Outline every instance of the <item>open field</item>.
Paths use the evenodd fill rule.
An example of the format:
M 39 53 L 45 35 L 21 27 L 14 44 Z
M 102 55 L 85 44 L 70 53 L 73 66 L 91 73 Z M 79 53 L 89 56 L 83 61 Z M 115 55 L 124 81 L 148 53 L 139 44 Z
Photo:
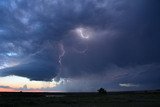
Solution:
M 25 93 L 20 92 L 18 93 L 0 93 L 0 107 L 160 107 L 160 92 L 111 92 L 106 94 L 92 93 Z

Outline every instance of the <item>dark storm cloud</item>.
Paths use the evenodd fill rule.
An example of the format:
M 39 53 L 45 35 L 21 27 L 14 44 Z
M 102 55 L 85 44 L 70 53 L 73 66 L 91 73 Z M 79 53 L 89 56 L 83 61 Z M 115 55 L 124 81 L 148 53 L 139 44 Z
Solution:
M 105 12 L 107 8 L 102 8 L 101 6 L 104 1 L 98 3 L 97 1 L 84 1 L 86 2 L 78 1 L 72 1 L 68 2 L 64 1 L 53 1 L 49 0 L 43 1 L 35 0 L 37 1 L 23 1 L 13 0 L 11 1 L 1 1 L 1 9 L 2 13 L 1 16 L 1 29 L 1 47 L 2 66 L 4 61 L 12 59 L 5 55 L 9 53 L 14 52 L 18 54 L 15 60 L 19 59 L 22 64 L 18 65 L 18 66 L 6 68 L 2 75 L 16 75 L 25 76 L 31 79 L 39 80 L 43 79 L 43 71 L 49 77 L 49 81 L 52 74 L 52 72 L 54 76 L 57 71 L 58 61 L 58 54 L 56 46 L 57 41 L 61 41 L 69 37 L 65 37 L 68 32 L 72 29 L 79 25 L 96 26 L 101 26 L 101 21 L 103 21 L 111 18 L 107 16 Z M 45 71 L 46 67 L 51 66 L 53 62 L 53 69 L 50 69 L 50 71 Z M 34 66 L 41 66 L 43 63 L 45 69 L 40 69 L 40 67 L 34 68 Z M 99 11 L 98 15 L 100 15 L 98 21 L 95 17 Z M 53 47 L 45 46 L 46 42 L 53 46 Z M 47 47 L 47 50 L 41 51 Z M 48 77 L 44 77 L 45 81 L 46 79 Z M 75 41 L 70 41 L 73 42 Z M 6 62 L 9 63 L 11 62 Z
M 26 77 L 32 80 L 42 80 L 49 81 L 53 78 L 70 78 L 74 80 L 73 85 L 84 81 L 80 80 L 85 80 L 89 82 L 91 87 L 96 87 L 98 83 L 102 82 L 102 86 L 107 87 L 105 86 L 122 83 L 144 84 L 147 86 L 143 81 L 154 82 L 155 86 L 159 88 L 157 77 L 154 78 L 155 75 L 159 76 L 160 51 L 159 50 L 160 42 L 159 44 L 160 36 L 159 28 L 160 21 L 159 4 L 160 4 L 158 0 L 142 0 L 130 1 L 124 0 L 120 1 L 116 0 L 72 0 L 68 1 L 64 0 L 33 0 L 35 1 L 27 0 L 0 0 L 0 51 L 0 64 L 1 68 L 0 76 L 15 75 Z M 78 26 L 89 28 L 94 36 L 89 40 L 83 40 L 74 36 L 77 35 L 71 31 L 75 30 Z M 119 74 L 121 78 L 118 79 L 112 78 Z M 136 76 L 135 77 L 137 81 L 128 77 Z M 146 71 L 144 75 L 141 74 L 142 71 Z M 105 81 L 109 81 L 112 83 L 105 83 Z M 153 72 L 152 76 L 148 75 Z M 64 49 L 60 49 L 62 45 Z M 147 69 L 143 67 L 147 65 Z M 92 80 L 96 79 L 96 83 Z M 102 74 L 104 79 L 101 79 Z M 59 63 L 61 57 L 61 64 Z M 86 79 L 90 77 L 90 80 Z M 63 55 L 62 57 L 58 56 Z M 112 76 L 103 76 L 108 75 Z
M 159 63 L 160 59 L 159 53 L 160 55 L 159 47 L 160 45 L 158 41 L 160 40 L 159 35 L 159 24 L 156 23 L 160 23 L 157 19 L 157 17 L 160 17 L 158 11 L 159 8 L 158 5 L 153 5 L 155 3 L 159 4 L 158 3 L 158 1 L 151 2 L 147 1 L 140 1 L 128 3 L 127 1 L 123 2 L 122 3 L 122 7 L 120 8 L 116 7 L 117 11 L 112 14 L 116 14 L 115 16 L 110 15 L 113 19 L 107 23 L 107 19 L 103 20 L 103 24 L 101 21 L 101 27 L 105 24 L 111 24 L 110 28 L 104 27 L 104 29 L 109 30 L 114 30 L 112 31 L 117 33 L 113 34 L 114 37 L 110 38 L 107 38 L 107 36 L 112 34 L 104 35 L 106 37 L 99 41 L 94 42 L 94 44 L 89 44 L 89 49 L 86 53 L 86 55 L 75 54 L 74 52 L 69 53 L 65 58 L 64 56 L 64 66 L 66 63 L 66 70 L 67 74 L 78 75 L 85 73 L 98 73 L 102 71 L 106 68 L 108 64 L 113 64 L 117 65 L 121 67 L 129 66 L 142 65 L 155 63 Z M 79 71 L 78 73 L 76 72 L 71 72 L 74 71 Z M 118 14 L 119 11 L 122 14 Z M 107 13 L 104 15 L 108 15 Z M 98 18 L 100 17 L 95 17 Z M 111 21 L 114 20 L 113 22 Z

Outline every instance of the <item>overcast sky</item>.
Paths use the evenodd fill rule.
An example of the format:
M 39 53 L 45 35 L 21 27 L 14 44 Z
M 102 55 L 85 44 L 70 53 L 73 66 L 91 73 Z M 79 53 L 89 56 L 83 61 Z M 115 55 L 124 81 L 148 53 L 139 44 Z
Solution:
M 102 87 L 112 91 L 125 90 L 135 90 L 160 89 L 160 29 L 160 0 L 88 0 L 0 0 L 0 91 L 20 91 L 18 90 L 30 91 L 95 91 L 99 88 Z

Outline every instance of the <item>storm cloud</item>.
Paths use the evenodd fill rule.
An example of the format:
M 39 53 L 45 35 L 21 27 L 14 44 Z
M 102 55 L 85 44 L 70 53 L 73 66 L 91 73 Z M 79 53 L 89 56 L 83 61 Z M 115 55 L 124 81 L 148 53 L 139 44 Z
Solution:
M 62 78 L 67 80 L 59 85 L 69 91 L 78 91 L 76 90 L 84 91 L 79 87 L 75 88 L 76 84 L 86 83 L 81 87 L 88 87 L 83 90 L 94 90 L 98 87 L 110 87 L 113 89 L 121 89 L 120 84 L 130 83 L 131 84 L 138 84 L 137 88 L 142 89 L 149 88 L 147 89 L 160 88 L 158 79 L 160 75 L 160 49 L 159 51 L 160 44 L 159 39 L 160 41 L 160 20 L 160 4 L 159 0 L 137 0 L 133 1 L 123 0 L 68 0 L 33 0 L 35 1 L 27 0 L 1 0 L 0 3 L 0 76 L 16 75 L 29 78 L 30 80 L 49 81 L 53 80 L 58 81 Z

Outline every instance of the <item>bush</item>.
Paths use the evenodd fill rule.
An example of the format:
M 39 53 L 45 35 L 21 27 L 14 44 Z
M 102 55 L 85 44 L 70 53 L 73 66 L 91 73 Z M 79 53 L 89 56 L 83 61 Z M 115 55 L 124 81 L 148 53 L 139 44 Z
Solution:
M 100 88 L 98 91 L 97 89 L 98 93 L 102 94 L 106 94 L 107 92 L 104 88 Z

